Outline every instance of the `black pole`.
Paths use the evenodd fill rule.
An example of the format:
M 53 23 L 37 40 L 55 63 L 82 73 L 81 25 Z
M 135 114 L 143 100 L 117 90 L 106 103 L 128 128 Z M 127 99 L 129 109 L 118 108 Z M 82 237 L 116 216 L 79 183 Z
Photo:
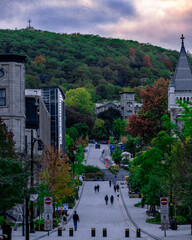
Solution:
M 24 227 L 25 219 L 24 221 L 25 216 L 24 211 L 24 204 L 23 206 L 23 213 L 22 226 L 22 236 L 25 236 L 25 231 Z
M 26 205 L 25 203 L 26 211 L 26 231 L 25 240 L 29 240 L 29 221 L 28 223 L 29 219 L 29 211 L 28 207 L 29 197 L 27 197 L 26 200 Z
M 31 188 L 33 188 L 34 184 L 34 177 L 33 170 L 34 172 L 33 167 L 33 155 L 34 145 L 33 130 L 31 130 Z M 31 213 L 30 228 L 30 233 L 35 233 L 34 226 L 34 220 L 33 205 L 33 201 L 31 201 Z

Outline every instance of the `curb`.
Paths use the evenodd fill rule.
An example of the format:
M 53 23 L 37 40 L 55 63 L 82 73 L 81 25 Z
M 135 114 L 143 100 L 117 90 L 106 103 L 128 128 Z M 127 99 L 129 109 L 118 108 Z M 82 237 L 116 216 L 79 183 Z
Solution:
M 161 239 L 147 232 L 138 226 L 133 219 L 130 214 L 124 200 L 121 190 L 121 187 L 120 190 L 120 194 L 124 207 L 126 212 L 129 219 L 137 230 L 138 228 L 142 231 L 141 232 L 147 235 L 156 240 L 161 240 Z

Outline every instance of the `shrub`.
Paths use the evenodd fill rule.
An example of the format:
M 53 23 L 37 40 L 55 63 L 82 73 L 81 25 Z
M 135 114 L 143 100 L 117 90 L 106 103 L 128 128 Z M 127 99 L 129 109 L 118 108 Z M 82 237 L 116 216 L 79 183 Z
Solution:
M 176 217 L 177 223 L 177 224 L 181 225 L 186 224 L 188 223 L 187 218 L 183 216 L 178 216 Z
M 85 166 L 85 173 L 93 173 L 100 172 L 100 169 L 97 167 L 89 165 Z
M 0 216 L 0 225 L 2 226 L 4 222 L 4 216 Z M 9 224 L 10 223 L 6 220 L 8 219 L 5 219 L 5 224 Z
M 109 169 L 114 175 L 118 174 L 119 168 L 119 166 L 110 166 Z

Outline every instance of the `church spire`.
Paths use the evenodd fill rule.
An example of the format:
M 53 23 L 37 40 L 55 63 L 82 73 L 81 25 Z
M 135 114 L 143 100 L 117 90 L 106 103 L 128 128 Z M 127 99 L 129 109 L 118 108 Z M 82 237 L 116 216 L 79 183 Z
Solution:
M 184 40 L 185 38 L 183 34 L 181 36 L 182 43 L 181 41 L 182 47 L 184 47 Z

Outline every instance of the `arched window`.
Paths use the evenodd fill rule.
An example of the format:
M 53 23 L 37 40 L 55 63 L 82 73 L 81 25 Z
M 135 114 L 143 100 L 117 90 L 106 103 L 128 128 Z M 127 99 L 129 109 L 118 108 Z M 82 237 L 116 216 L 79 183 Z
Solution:
M 180 97 L 180 101 L 182 101 L 182 97 Z
M 189 101 L 189 97 L 187 97 L 187 101 Z
M 183 99 L 183 102 L 185 102 L 186 98 L 185 100 L 185 96 Z

